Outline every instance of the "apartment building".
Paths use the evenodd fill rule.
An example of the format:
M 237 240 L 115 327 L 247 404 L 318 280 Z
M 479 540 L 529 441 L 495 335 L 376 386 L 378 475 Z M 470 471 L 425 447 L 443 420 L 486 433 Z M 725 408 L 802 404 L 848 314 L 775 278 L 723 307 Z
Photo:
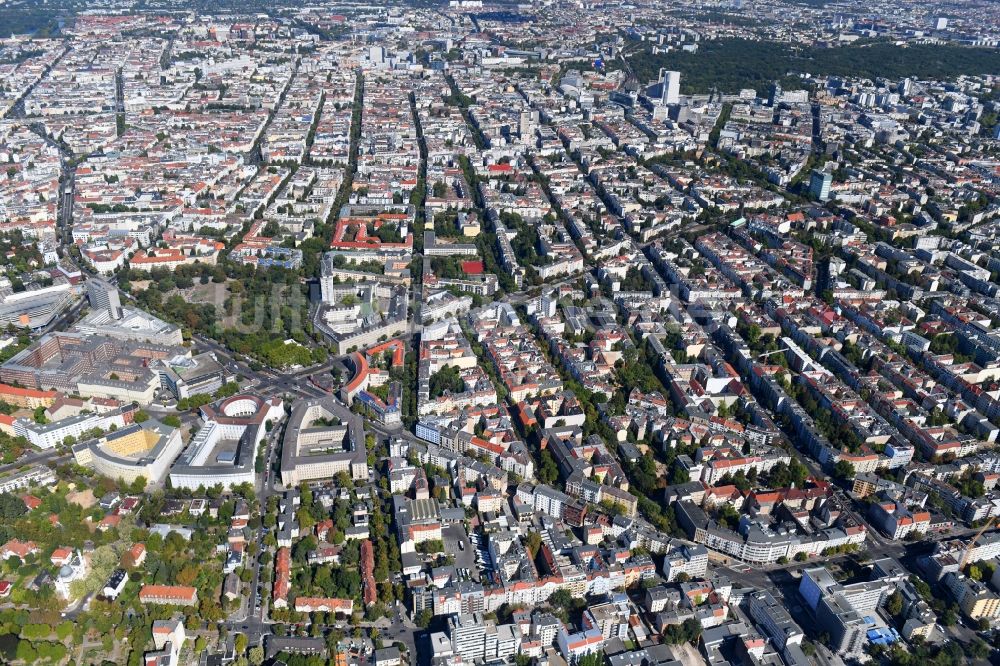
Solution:
M 140 589 L 139 596 L 140 601 L 145 604 L 160 605 L 193 606 L 197 603 L 197 588 L 188 586 L 166 585 L 145 585 Z
M 1000 597 L 987 588 L 986 584 L 971 579 L 962 574 L 953 572 L 946 575 L 943 580 L 943 584 L 949 591 L 965 615 L 973 620 L 987 619 L 992 620 L 1000 616 Z
M 682 573 L 691 579 L 704 578 L 707 572 L 708 558 L 708 550 L 704 546 L 695 544 L 673 543 L 665 554 L 662 572 L 668 582 L 674 582 Z

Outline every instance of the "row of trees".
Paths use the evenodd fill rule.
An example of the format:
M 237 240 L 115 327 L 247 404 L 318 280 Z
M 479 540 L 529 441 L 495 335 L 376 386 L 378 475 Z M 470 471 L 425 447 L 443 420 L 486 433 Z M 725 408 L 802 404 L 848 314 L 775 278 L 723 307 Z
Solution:
M 833 48 L 815 47 L 770 41 L 757 41 L 742 39 L 726 39 L 702 43 L 697 52 L 678 51 L 653 55 L 648 48 L 642 49 L 628 59 L 640 81 L 656 80 L 661 68 L 680 71 L 682 92 L 687 94 L 708 93 L 714 89 L 731 94 L 745 88 L 754 88 L 760 95 L 769 92 L 772 82 L 779 81 L 784 89 L 801 89 L 803 82 L 788 72 L 806 72 L 817 75 L 896 79 L 910 76 L 919 78 L 948 79 L 961 75 L 986 74 L 1000 69 L 1000 55 L 991 49 L 940 45 L 908 44 L 905 49 L 888 42 L 870 43 Z
M 719 481 L 718 485 L 734 484 L 739 490 L 745 492 L 755 487 L 786 488 L 793 486 L 802 487 L 809 474 L 809 469 L 794 456 L 789 463 L 779 462 L 764 475 L 758 475 L 757 469 L 752 469 L 747 474 L 741 470 L 733 474 L 726 473 Z

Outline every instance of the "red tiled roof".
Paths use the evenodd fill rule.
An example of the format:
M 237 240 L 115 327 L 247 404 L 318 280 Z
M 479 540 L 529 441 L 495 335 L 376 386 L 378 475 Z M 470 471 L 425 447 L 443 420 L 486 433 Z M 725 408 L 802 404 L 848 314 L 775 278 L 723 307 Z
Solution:
M 3 553 L 5 558 L 13 555 L 23 559 L 29 554 L 38 551 L 36 544 L 32 541 L 23 542 L 16 539 L 9 541 L 0 548 L 0 553 Z
M 352 612 L 354 603 L 352 599 L 297 597 L 295 604 L 296 610 L 300 612 L 308 612 L 325 609 L 330 612 L 347 614 Z
M 50 399 L 54 399 L 59 393 L 55 391 L 47 391 L 16 387 L 5 384 L 0 384 L 0 395 L 4 394 L 29 398 Z
M 151 599 L 163 600 L 161 599 L 175 599 L 179 601 L 191 601 L 196 597 L 197 591 L 196 587 L 184 586 L 158 585 L 144 585 L 140 591 L 139 597 L 142 602 Z
M 72 556 L 72 549 L 65 547 L 61 547 L 54 550 L 50 558 L 53 564 L 59 565 L 68 562 Z

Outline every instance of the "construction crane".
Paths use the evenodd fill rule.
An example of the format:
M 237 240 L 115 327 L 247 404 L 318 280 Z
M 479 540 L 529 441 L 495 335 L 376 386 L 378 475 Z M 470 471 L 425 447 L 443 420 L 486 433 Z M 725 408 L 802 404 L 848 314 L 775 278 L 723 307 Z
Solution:
M 990 518 L 977 532 L 973 538 L 968 543 L 964 551 L 961 559 L 959 563 L 959 571 L 964 571 L 970 557 L 976 541 L 984 534 L 986 530 L 992 527 L 996 521 L 996 518 Z

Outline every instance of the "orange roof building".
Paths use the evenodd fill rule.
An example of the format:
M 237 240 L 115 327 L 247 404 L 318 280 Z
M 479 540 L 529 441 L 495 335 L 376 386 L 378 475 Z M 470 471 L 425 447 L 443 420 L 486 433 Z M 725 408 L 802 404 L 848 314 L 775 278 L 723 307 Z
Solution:
M 133 566 L 138 567 L 142 565 L 146 558 L 147 551 L 145 545 L 141 543 L 137 543 L 132 546 L 128 553 L 129 558 L 131 561 Z
M 139 599 L 143 604 L 165 605 L 194 606 L 197 602 L 197 588 L 188 586 L 153 585 L 144 585 L 139 592 Z
M 59 566 L 69 563 L 73 555 L 72 549 L 65 547 L 61 547 L 56 549 L 55 549 L 50 557 L 52 564 Z
M 17 539 L 13 539 L 4 544 L 0 549 L 0 558 L 5 560 L 12 556 L 17 557 L 23 561 L 29 554 L 38 553 L 39 549 L 33 541 L 28 541 L 24 542 Z
M 273 608 L 287 608 L 288 604 L 287 600 L 290 583 L 290 550 L 286 547 L 282 547 L 278 551 L 275 563 L 275 577 L 273 587 Z
M 57 391 L 38 390 L 16 387 L 5 384 L 0 384 L 0 400 L 23 408 L 36 409 L 43 406 L 47 407 L 51 406 L 59 395 Z
M 296 612 L 323 612 L 334 613 L 344 616 L 352 615 L 354 602 L 352 599 L 297 597 L 295 604 L 295 608 Z

